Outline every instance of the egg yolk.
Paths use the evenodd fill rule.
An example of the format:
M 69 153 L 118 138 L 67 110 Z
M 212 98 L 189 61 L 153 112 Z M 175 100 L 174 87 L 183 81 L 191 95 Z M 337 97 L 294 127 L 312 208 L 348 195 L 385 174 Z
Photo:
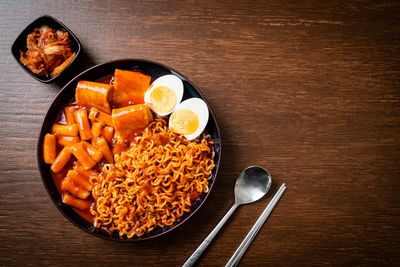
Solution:
M 153 90 L 150 96 L 150 101 L 152 106 L 154 110 L 161 113 L 165 113 L 169 112 L 175 107 L 176 103 L 176 96 L 173 90 L 170 88 L 166 86 L 159 86 Z
M 199 119 L 197 115 L 197 114 L 190 110 L 186 109 L 182 109 L 177 111 L 172 115 L 171 120 L 171 129 L 177 133 L 187 135 L 192 134 L 198 129 L 199 125 Z

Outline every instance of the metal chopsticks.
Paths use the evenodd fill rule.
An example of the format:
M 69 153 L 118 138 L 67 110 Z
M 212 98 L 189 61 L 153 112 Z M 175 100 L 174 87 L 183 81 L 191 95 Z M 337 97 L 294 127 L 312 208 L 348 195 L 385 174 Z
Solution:
M 233 267 L 237 265 L 245 253 L 247 249 L 264 223 L 279 200 L 286 189 L 286 186 L 284 182 L 263 212 L 258 219 L 244 239 L 235 252 L 231 258 L 227 263 L 225 267 Z

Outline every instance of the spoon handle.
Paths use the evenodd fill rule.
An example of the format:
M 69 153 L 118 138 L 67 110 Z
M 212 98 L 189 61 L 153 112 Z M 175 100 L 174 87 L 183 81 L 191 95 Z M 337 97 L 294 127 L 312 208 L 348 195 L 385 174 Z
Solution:
M 282 184 L 280 188 L 270 202 L 258 219 L 242 242 L 237 249 L 231 258 L 228 262 L 225 267 L 232 267 L 237 265 L 243 256 L 249 246 L 264 223 L 275 206 L 286 189 L 286 185 Z
M 236 209 L 239 205 L 235 203 L 233 205 L 223 218 L 220 221 L 217 225 L 212 231 L 200 245 L 189 258 L 183 265 L 183 267 L 186 267 L 193 266 L 208 246 L 216 235 L 226 222 Z

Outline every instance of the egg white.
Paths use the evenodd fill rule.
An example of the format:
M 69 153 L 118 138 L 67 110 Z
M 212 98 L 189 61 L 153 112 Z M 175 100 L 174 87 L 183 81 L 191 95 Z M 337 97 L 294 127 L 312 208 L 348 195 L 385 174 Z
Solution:
M 183 92 L 184 88 L 183 83 L 181 79 L 174 75 L 168 74 L 170 75 L 165 75 L 160 77 L 155 80 L 146 92 L 144 98 L 145 103 L 149 105 L 153 112 L 162 117 L 166 116 L 173 112 L 175 108 L 181 101 L 183 96 Z M 150 96 L 154 89 L 161 86 L 165 86 L 170 88 L 174 93 L 176 97 L 176 103 L 175 107 L 168 112 L 165 113 L 156 111 L 153 107 L 152 105 Z
M 190 98 L 186 100 L 177 105 L 174 110 L 169 119 L 169 127 L 171 127 L 171 119 L 174 113 L 182 109 L 186 109 L 190 110 L 195 113 L 198 117 L 199 121 L 199 125 L 197 129 L 193 134 L 185 135 L 184 135 L 188 140 L 192 140 L 198 137 L 204 130 L 208 122 L 209 116 L 209 111 L 207 105 L 202 99 L 198 98 Z

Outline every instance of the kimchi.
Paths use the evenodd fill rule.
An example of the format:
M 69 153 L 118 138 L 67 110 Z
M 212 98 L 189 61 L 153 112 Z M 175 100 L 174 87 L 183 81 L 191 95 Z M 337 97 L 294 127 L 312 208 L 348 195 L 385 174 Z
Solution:
M 32 33 L 27 36 L 27 52 L 21 51 L 20 61 L 25 66 L 33 73 L 39 75 L 44 75 L 54 77 L 63 71 L 69 64 L 75 56 L 75 52 L 72 53 L 70 44 L 69 33 L 61 30 L 54 31 L 46 25 L 44 25 L 39 28 L 36 28 Z

